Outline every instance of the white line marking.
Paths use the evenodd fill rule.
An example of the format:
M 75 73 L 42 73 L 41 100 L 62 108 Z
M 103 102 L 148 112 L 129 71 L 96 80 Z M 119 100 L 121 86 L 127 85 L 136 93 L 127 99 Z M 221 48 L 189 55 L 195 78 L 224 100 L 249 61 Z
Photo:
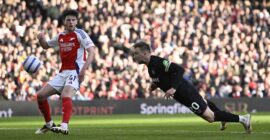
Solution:
M 206 131 L 196 130 L 192 131 L 186 130 L 159 130 L 157 129 L 153 130 L 153 129 L 149 131 L 151 132 L 157 132 L 161 133 L 167 131 L 166 134 L 167 132 L 180 133 L 221 133 L 238 134 L 245 134 L 244 130 L 242 131 L 234 131 L 236 132 L 228 131 Z M 140 132 L 145 132 L 150 130 L 143 129 L 137 130 L 131 129 L 125 130 L 127 129 L 102 129 L 96 128 L 98 129 L 92 129 L 95 131 L 112 131 L 121 132 L 125 131 Z M 9 131 L 16 130 L 35 130 L 39 128 L 0 128 L 0 132 L 2 130 L 11 130 Z M 270 132 L 264 131 L 260 131 L 262 132 L 253 132 L 250 134 L 259 134 L 270 135 Z M 74 131 L 78 131 L 85 130 L 83 129 L 72 129 L 72 128 L 69 130 Z M 87 128 L 85 129 L 86 131 L 87 129 Z
M 181 133 L 222 133 L 237 134 L 246 134 L 244 130 L 242 131 L 234 131 L 236 132 L 228 131 L 209 131 L 211 130 L 207 131 L 195 130 L 194 131 L 188 130 L 157 130 L 159 129 L 152 130 L 154 129 L 148 130 L 144 129 L 136 130 L 128 129 L 130 130 L 122 129 L 115 129 L 111 130 L 107 129 L 93 129 L 95 130 L 106 131 L 104 130 L 109 131 L 123 131 L 121 132 L 126 131 L 139 132 L 143 131 L 144 132 L 150 131 L 148 132 L 156 132 L 160 133 L 164 132 L 168 133 L 166 132 Z M 253 132 L 250 134 L 261 134 L 270 135 L 270 132 L 266 131 L 262 131 L 260 132 Z
M 34 128 L 0 128 L 0 130 L 34 130 Z

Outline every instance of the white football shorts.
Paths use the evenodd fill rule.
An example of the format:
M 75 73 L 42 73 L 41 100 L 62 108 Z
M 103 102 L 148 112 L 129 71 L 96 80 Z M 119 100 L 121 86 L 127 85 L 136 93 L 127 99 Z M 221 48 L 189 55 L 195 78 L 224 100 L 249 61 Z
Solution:
M 73 87 L 76 91 L 79 90 L 79 78 L 77 73 L 76 70 L 63 70 L 63 71 L 57 74 L 53 79 L 48 82 L 48 84 L 52 86 L 54 88 L 55 88 L 60 94 L 65 86 L 69 86 Z

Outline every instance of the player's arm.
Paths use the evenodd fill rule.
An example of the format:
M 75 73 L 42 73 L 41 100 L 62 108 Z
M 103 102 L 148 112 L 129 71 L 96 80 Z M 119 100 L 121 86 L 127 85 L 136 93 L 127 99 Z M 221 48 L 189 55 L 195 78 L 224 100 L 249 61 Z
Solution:
M 37 37 L 39 41 L 39 42 L 43 49 L 48 49 L 52 47 L 50 46 L 58 46 L 58 45 L 57 43 L 58 37 L 59 36 L 55 37 L 49 41 L 48 42 L 46 41 L 44 32 L 42 32 L 38 34 Z
M 45 37 L 44 32 L 42 32 L 38 34 L 37 37 L 39 41 L 39 42 L 43 49 L 47 49 L 50 48 L 50 47 L 46 41 Z
M 95 52 L 95 46 L 94 48 L 93 46 L 88 48 L 85 50 L 89 53 L 88 54 L 86 61 L 81 70 L 79 74 L 80 83 L 81 82 L 82 82 L 84 78 L 85 73 L 88 68 L 92 62 L 94 58 Z
M 184 68 L 179 65 L 175 63 L 171 63 L 169 67 L 169 68 L 168 72 L 172 74 L 170 75 L 172 80 L 172 88 L 177 89 L 180 84 L 182 79 L 183 79 L 184 69 Z
M 85 49 L 88 53 L 88 55 L 84 65 L 83 66 L 79 74 L 79 82 L 82 82 L 84 78 L 85 73 L 88 68 L 92 62 L 94 58 L 95 52 L 95 46 L 91 39 L 90 38 L 84 30 L 80 30 L 78 31 L 79 37 L 78 35 L 81 44 Z
M 171 88 L 167 90 L 165 94 L 165 98 L 168 98 L 166 99 L 173 97 L 173 96 L 176 91 L 176 90 L 180 84 L 182 79 L 183 79 L 184 69 L 182 67 L 175 63 L 171 63 L 171 62 L 167 60 L 163 60 L 162 63 L 162 69 L 165 73 L 169 73 L 170 77 L 172 80 L 172 84 Z
M 177 89 L 180 84 L 182 79 L 183 79 L 184 69 L 179 65 L 175 63 L 169 61 L 165 59 L 162 62 L 161 70 L 165 73 L 169 73 L 168 74 L 170 77 L 172 84 L 172 88 Z

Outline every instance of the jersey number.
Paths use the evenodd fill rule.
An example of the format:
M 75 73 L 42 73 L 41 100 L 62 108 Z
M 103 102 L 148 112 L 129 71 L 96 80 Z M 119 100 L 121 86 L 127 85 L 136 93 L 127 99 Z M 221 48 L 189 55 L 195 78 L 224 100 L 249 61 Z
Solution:
M 191 111 L 192 110 L 194 112 L 196 112 L 200 107 L 198 103 L 194 102 L 191 104 L 191 107 L 189 107 Z
M 70 75 L 68 79 L 68 84 L 72 84 L 72 82 L 74 82 L 76 78 L 76 76 Z

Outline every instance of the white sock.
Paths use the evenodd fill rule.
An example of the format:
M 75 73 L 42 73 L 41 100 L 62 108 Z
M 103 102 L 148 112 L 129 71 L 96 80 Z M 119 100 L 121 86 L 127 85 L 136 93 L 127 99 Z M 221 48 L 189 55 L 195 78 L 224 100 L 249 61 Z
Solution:
M 244 116 L 240 115 L 239 116 L 239 122 L 243 122 L 242 123 L 246 122 L 246 118 Z
M 48 122 L 46 122 L 46 125 L 47 127 L 51 127 L 53 124 L 53 120 L 52 120 Z
M 63 123 L 62 121 L 61 126 L 61 128 L 66 129 L 68 129 L 68 124 L 67 123 Z

